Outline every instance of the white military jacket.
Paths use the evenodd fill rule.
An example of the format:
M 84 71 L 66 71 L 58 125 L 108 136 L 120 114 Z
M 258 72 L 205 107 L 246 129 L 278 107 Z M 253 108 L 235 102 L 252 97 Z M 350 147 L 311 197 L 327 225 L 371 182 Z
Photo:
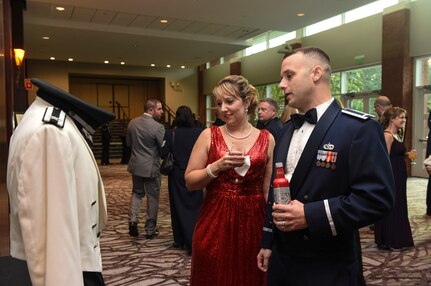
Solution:
M 66 115 L 64 127 L 42 122 L 45 111 L 50 104 L 38 97 L 27 111 L 11 137 L 7 174 L 7 185 L 10 201 L 10 221 L 11 255 L 16 258 L 26 260 L 33 286 L 46 285 L 83 285 L 83 271 L 102 272 L 101 253 L 99 243 L 100 233 L 107 222 L 107 214 L 104 188 L 96 161 L 90 148 L 71 119 Z

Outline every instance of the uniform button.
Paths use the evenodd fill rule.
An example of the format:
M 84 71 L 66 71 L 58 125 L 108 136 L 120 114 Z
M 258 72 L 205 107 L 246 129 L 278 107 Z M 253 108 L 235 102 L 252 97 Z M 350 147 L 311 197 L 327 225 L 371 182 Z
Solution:
M 309 238 L 307 235 L 303 235 L 303 239 L 306 240 L 310 239 Z
M 308 194 L 307 196 L 306 194 L 304 197 L 305 200 L 308 200 L 309 198 Z

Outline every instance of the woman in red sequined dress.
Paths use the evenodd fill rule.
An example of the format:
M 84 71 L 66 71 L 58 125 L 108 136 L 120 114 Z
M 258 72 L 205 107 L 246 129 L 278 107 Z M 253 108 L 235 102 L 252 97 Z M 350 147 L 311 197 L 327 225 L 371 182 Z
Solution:
M 206 188 L 206 195 L 197 221 L 193 238 L 191 278 L 191 286 L 210 285 L 248 286 L 266 285 L 266 275 L 257 268 L 256 257 L 260 249 L 260 241 L 272 169 L 272 155 L 275 142 L 271 134 L 266 130 L 258 130 L 248 122 L 248 114 L 253 112 L 256 106 L 257 91 L 244 77 L 233 75 L 222 79 L 213 90 L 219 113 L 226 124 L 222 126 L 213 126 L 204 130 L 194 146 L 185 175 L 186 185 L 190 191 Z

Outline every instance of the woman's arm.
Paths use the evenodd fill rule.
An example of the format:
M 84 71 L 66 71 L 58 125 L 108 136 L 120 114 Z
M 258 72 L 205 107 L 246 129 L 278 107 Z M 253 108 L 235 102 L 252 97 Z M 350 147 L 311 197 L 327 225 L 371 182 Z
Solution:
M 267 152 L 267 159 L 264 176 L 263 185 L 263 192 L 265 199 L 266 203 L 268 200 L 268 196 L 270 184 L 271 176 L 272 178 L 273 156 L 273 152 L 275 144 L 275 142 L 274 137 L 270 134 L 269 133 L 270 138 L 269 140 L 269 144 Z

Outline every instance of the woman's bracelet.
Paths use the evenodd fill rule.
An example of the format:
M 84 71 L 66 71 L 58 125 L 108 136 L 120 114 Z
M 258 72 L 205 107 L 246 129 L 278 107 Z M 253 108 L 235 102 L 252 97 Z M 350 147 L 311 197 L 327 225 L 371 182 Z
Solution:
M 211 178 L 215 179 L 216 177 L 217 179 L 218 175 L 216 175 L 212 172 L 210 167 L 211 165 L 212 164 L 208 164 L 206 168 L 207 175 Z

